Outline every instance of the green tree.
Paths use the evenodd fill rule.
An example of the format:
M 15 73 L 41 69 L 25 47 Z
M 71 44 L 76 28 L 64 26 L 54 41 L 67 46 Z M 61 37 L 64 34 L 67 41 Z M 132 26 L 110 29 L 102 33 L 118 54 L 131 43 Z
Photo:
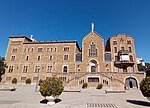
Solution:
M 150 97 L 150 77 L 147 77 L 143 79 L 140 84 L 140 89 L 142 93 L 145 97 Z
M 1 82 L 1 77 L 5 72 L 6 67 L 7 68 L 6 64 L 3 62 L 5 61 L 4 57 L 1 57 L 0 55 L 0 80 Z
M 147 66 L 144 66 L 138 65 L 138 71 L 145 71 L 146 67 Z
M 39 90 L 42 96 L 46 97 L 47 96 L 57 96 L 61 94 L 64 89 L 64 88 L 63 84 L 59 78 L 55 77 L 51 77 L 49 78 L 48 78 L 42 81 L 42 83 L 40 85 L 40 90 Z

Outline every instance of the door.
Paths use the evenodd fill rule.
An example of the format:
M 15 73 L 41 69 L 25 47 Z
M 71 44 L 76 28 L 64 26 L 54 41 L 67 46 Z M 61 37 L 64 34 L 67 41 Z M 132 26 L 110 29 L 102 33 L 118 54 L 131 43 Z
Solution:
M 91 66 L 91 72 L 96 72 L 96 66 Z
M 123 66 L 123 72 L 126 73 L 127 71 L 127 67 Z

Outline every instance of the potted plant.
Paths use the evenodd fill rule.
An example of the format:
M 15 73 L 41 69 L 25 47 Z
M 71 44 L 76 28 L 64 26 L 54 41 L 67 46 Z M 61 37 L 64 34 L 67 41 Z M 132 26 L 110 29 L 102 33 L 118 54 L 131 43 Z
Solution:
M 145 78 L 141 81 L 140 85 L 140 89 L 142 93 L 145 97 L 147 97 L 148 100 L 150 100 L 150 76 L 149 76 Z
M 39 90 L 42 96 L 46 98 L 48 100 L 47 104 L 51 105 L 55 104 L 54 100 L 61 94 L 64 89 L 64 88 L 63 84 L 59 78 L 55 77 L 52 77 L 48 78 L 42 81 L 42 83 L 40 85 L 40 90 Z
M 101 84 L 97 84 L 99 85 L 95 88 L 97 89 L 101 89 L 103 86 L 104 85 L 100 83 Z
M 83 89 L 87 88 L 88 84 L 89 83 L 83 83 L 82 87 Z
M 12 79 L 12 84 L 17 84 L 17 79 L 15 78 Z
M 29 78 L 26 79 L 26 84 L 31 84 L 31 79 Z

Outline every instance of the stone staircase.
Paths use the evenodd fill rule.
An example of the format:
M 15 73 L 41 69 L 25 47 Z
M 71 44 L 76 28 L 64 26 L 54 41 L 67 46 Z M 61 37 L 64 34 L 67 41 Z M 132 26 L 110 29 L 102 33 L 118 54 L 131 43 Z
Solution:
M 52 76 L 56 76 L 57 77 L 62 76 L 66 77 L 66 79 L 68 80 L 64 81 L 64 84 L 65 88 L 70 89 L 77 90 L 77 92 L 80 88 L 81 90 L 82 84 L 79 84 L 79 80 L 80 81 L 84 79 L 87 79 L 87 76 L 100 76 L 100 78 L 105 79 L 107 79 L 109 82 L 109 84 L 107 85 L 104 84 L 104 87 L 110 90 L 124 90 L 125 85 L 124 82 L 120 81 L 122 80 L 117 79 L 113 73 L 101 72 L 90 73 L 88 72 L 72 72 L 68 73 L 64 73 L 66 74 L 60 73 L 56 73 Z M 101 82 L 103 83 L 102 80 Z M 98 84 L 94 85 L 95 86 Z

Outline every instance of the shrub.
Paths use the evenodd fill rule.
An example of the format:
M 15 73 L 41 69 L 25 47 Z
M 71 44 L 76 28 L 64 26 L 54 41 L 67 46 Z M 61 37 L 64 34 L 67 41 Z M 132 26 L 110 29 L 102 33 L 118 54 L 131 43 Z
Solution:
M 95 88 L 97 89 L 101 89 L 103 86 L 104 85 L 100 83 L 101 84 L 97 84 L 99 85 Z
M 88 84 L 89 83 L 83 83 L 82 87 L 83 89 L 87 88 Z
M 12 79 L 12 84 L 17 84 L 17 79 L 15 78 Z
M 29 78 L 26 79 L 26 84 L 31 84 L 31 79 Z
M 64 88 L 63 84 L 59 78 L 53 77 L 49 77 L 51 78 L 48 78 L 44 80 L 43 81 L 40 85 L 40 90 L 39 90 L 42 96 L 46 97 L 47 96 L 57 96 L 61 94 L 64 89 Z
M 145 97 L 150 97 L 150 76 L 145 78 L 141 81 L 140 85 L 140 89 L 142 93 Z
M 40 79 L 38 85 L 40 86 L 43 81 L 44 80 Z

